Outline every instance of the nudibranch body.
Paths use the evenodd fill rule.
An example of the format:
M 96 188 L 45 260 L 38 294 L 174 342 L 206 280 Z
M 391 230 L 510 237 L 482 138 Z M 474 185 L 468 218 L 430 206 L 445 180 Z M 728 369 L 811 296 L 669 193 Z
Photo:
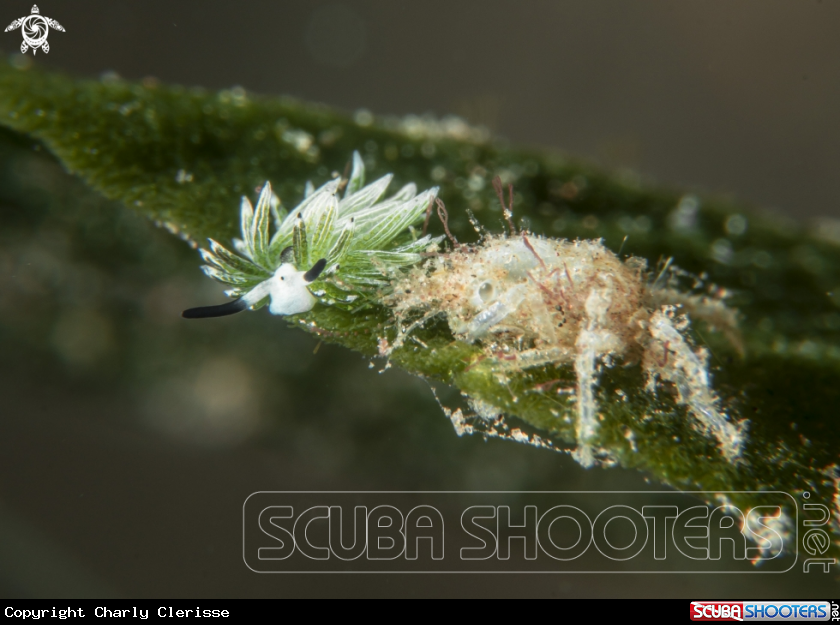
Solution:
M 268 182 L 263 187 L 255 210 L 247 197 L 243 197 L 240 212 L 242 238 L 234 241 L 235 253 L 211 239 L 209 250 L 200 251 L 205 264 L 202 268 L 207 275 L 232 287 L 227 294 L 238 299 L 222 305 L 196 308 L 183 312 L 186 318 L 218 317 L 250 309 L 255 310 L 270 302 L 269 311 L 277 315 L 292 315 L 308 312 L 317 302 L 349 309 L 362 307 L 368 294 L 375 298 L 396 270 L 421 261 L 421 254 L 441 239 L 428 236 L 412 239 L 408 228 L 422 220 L 438 189 L 433 188 L 418 195 L 415 184 L 406 185 L 390 198 L 382 198 L 393 176 L 387 175 L 365 187 L 365 168 L 359 153 L 354 153 L 352 171 L 348 180 L 335 179 L 314 190 L 308 184 L 305 199 L 288 214 L 281 210 Z M 268 236 L 272 220 L 275 226 L 274 236 Z M 345 195 L 338 198 L 343 186 Z

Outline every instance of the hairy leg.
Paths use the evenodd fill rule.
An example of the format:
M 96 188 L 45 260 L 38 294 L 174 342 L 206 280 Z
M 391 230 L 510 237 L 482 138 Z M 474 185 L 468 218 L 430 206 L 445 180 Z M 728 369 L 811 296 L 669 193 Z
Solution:
M 713 328 L 722 332 L 737 351 L 743 356 L 744 350 L 743 343 L 737 325 L 737 310 L 727 307 L 723 300 L 707 296 L 691 295 L 669 288 L 659 288 L 650 290 L 649 295 L 653 309 L 666 305 L 677 305 L 682 307 L 692 320 L 699 320 L 703 321 Z
M 695 352 L 678 330 L 673 321 L 663 309 L 652 314 L 649 327 L 653 342 L 648 346 L 644 361 L 648 379 L 648 390 L 655 391 L 657 378 L 674 383 L 678 392 L 679 402 L 687 407 L 692 414 L 702 425 L 705 431 L 717 440 L 723 456 L 732 462 L 740 457 L 744 441 L 744 423 L 731 423 L 724 413 L 720 411 L 718 399 L 711 388 L 704 350 Z
M 575 367 L 577 380 L 577 394 L 578 416 L 576 428 L 577 448 L 573 455 L 582 466 L 591 468 L 595 463 L 594 451 L 592 445 L 598 429 L 597 403 L 595 397 L 595 388 L 597 384 L 597 366 L 599 357 L 611 351 L 616 346 L 617 338 L 606 329 L 607 315 L 610 306 L 612 290 L 608 284 L 608 288 L 594 288 L 587 297 L 585 304 L 586 317 L 576 341 Z

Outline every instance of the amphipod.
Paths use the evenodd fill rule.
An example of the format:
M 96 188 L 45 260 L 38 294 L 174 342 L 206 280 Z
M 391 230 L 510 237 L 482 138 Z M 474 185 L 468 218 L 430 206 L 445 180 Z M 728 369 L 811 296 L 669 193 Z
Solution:
M 744 440 L 743 423 L 734 422 L 724 413 L 710 383 L 706 349 L 693 347 L 689 338 L 689 319 L 701 319 L 722 330 L 739 349 L 736 314 L 721 299 L 688 294 L 648 276 L 645 261 L 634 257 L 623 261 L 599 240 L 563 240 L 516 232 L 510 219 L 511 206 L 505 206 L 498 178 L 495 183 L 509 224 L 510 234 L 485 235 L 478 244 L 464 245 L 453 241 L 452 250 L 435 256 L 396 282 L 388 301 L 398 319 L 398 335 L 391 350 L 400 346 L 411 330 L 436 315 L 444 315 L 455 338 L 482 345 L 486 356 L 498 370 L 518 370 L 547 365 L 573 365 L 576 376 L 576 459 L 586 468 L 595 465 L 599 418 L 596 392 L 600 368 L 614 363 L 641 364 L 647 377 L 647 391 L 654 392 L 664 383 L 674 384 L 678 403 L 685 405 L 701 429 L 716 439 L 723 456 L 732 462 L 739 458 Z

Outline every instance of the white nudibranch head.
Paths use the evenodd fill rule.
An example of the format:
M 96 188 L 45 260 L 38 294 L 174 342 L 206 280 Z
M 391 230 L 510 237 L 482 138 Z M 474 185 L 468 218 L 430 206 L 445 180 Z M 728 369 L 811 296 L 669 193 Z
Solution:
M 312 281 L 305 278 L 309 272 L 297 271 L 292 264 L 285 263 L 281 265 L 270 279 L 264 283 L 268 285 L 268 291 L 271 301 L 269 309 L 272 314 L 279 315 L 291 315 L 306 312 L 313 308 L 317 300 L 308 290 L 308 284 Z M 324 265 L 325 261 L 321 259 L 320 263 Z
M 243 197 L 240 210 L 241 238 L 233 241 L 234 253 L 210 238 L 208 250 L 201 250 L 204 274 L 233 287 L 225 293 L 237 299 L 222 305 L 189 309 L 182 314 L 187 318 L 202 318 L 229 315 L 249 308 L 255 310 L 267 304 L 272 315 L 292 315 L 308 312 L 319 302 L 351 310 L 363 307 L 387 286 L 398 269 L 418 263 L 429 247 L 436 247 L 441 237 L 415 237 L 409 227 L 423 220 L 427 208 L 437 195 L 436 187 L 418 195 L 415 184 L 406 185 L 390 198 L 382 198 L 393 176 L 389 174 L 365 186 L 365 168 L 359 153 L 354 151 L 352 172 L 348 180 L 331 180 L 315 191 L 308 182 L 304 200 L 289 213 L 282 209 L 268 182 L 264 185 L 255 209 L 247 197 Z M 343 197 L 337 197 L 344 181 L 346 185 Z M 270 237 L 270 225 L 273 220 L 275 233 Z

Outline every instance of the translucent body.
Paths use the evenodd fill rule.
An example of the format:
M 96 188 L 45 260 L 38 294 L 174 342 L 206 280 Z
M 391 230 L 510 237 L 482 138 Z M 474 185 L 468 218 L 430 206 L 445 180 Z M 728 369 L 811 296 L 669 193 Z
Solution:
M 701 318 L 725 331 L 738 347 L 735 312 L 718 299 L 693 295 L 649 283 L 643 260 L 632 258 L 622 261 L 599 241 L 573 241 L 543 238 L 529 235 L 487 237 L 480 245 L 460 247 L 435 257 L 394 284 L 394 291 L 387 301 L 395 310 L 400 330 L 392 348 L 397 348 L 413 328 L 434 316 L 444 314 L 456 339 L 481 344 L 499 369 L 516 370 L 551 364 L 573 364 L 576 375 L 577 435 L 578 447 L 574 455 L 583 466 L 595 465 L 599 417 L 595 393 L 600 365 L 613 362 L 642 363 L 648 378 L 647 390 L 654 392 L 663 381 L 676 387 L 679 403 L 686 405 L 704 431 L 716 439 L 724 456 L 733 462 L 740 454 L 743 438 L 740 425 L 729 420 L 719 407 L 719 401 L 711 388 L 704 349 L 694 349 L 684 335 L 689 321 L 679 319 L 678 312 Z M 401 322 L 421 314 L 420 318 L 406 327 Z

